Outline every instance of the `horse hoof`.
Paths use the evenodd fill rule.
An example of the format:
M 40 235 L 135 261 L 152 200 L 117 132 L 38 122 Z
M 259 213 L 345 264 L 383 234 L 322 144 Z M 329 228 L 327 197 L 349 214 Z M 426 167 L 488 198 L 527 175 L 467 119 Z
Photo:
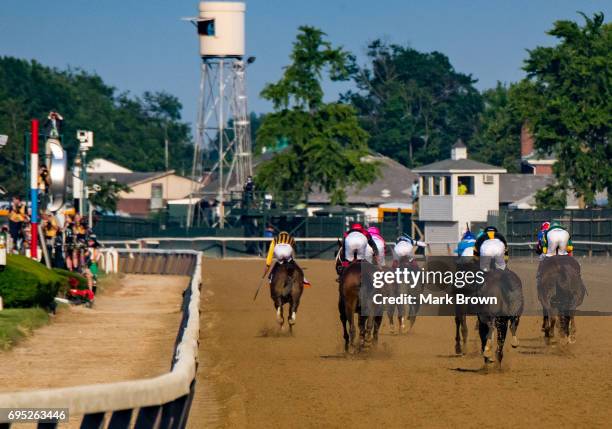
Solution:
M 573 334 L 569 336 L 568 340 L 569 344 L 573 344 L 576 343 L 576 339 L 575 334 L 574 336 Z
M 456 344 L 455 349 L 455 354 L 458 355 L 462 355 L 462 349 L 460 345 L 458 344 Z
M 519 341 L 517 337 L 516 336 L 512 336 L 511 345 L 513 348 L 517 348 L 519 345 Z
M 290 326 L 291 324 L 291 326 L 295 324 L 296 322 L 296 320 L 294 319 L 289 319 L 288 322 Z

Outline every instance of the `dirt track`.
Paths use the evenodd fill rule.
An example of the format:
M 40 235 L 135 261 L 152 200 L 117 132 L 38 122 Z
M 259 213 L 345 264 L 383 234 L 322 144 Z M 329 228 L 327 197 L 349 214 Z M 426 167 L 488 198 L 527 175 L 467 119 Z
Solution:
M 520 348 L 512 349 L 507 341 L 503 370 L 480 371 L 483 362 L 477 351 L 474 320 L 470 319 L 470 353 L 464 357 L 454 357 L 454 322 L 448 317 L 420 317 L 413 331 L 404 336 L 390 335 L 385 328 L 377 351 L 355 358 L 346 358 L 342 352 L 342 338 L 337 312 L 337 285 L 330 261 L 303 261 L 314 287 L 305 291 L 298 314 L 294 338 L 278 332 L 268 290 L 264 286 L 255 304 L 252 298 L 263 269 L 263 261 L 231 260 L 206 260 L 204 264 L 203 304 L 198 385 L 189 423 L 191 428 L 212 427 L 433 427 L 516 427 L 537 425 L 547 427 L 609 427 L 612 415 L 612 317 L 581 317 L 577 319 L 577 343 L 567 347 L 545 346 L 540 329 L 540 318 L 524 317 L 519 328 Z M 582 266 L 587 286 L 609 287 L 611 266 L 595 265 Z M 535 276 L 535 265 L 515 262 L 512 266 L 528 288 Z
M 188 277 L 127 275 L 120 280 L 120 285 L 111 287 L 97 298 L 94 308 L 72 307 L 61 310 L 49 325 L 37 330 L 34 335 L 8 352 L 0 352 L 0 391 L 13 391 L 39 388 L 62 387 L 84 384 L 120 381 L 161 375 L 169 370 L 176 335 L 181 316 L 180 311 L 182 292 L 187 285 Z

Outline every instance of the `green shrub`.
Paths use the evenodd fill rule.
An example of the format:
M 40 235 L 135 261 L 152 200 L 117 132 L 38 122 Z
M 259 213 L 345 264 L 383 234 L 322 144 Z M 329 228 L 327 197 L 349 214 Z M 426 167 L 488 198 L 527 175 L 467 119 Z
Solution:
M 52 307 L 54 303 L 54 299 L 57 294 L 60 287 L 67 282 L 66 278 L 47 268 L 42 264 L 20 255 L 8 255 L 7 265 L 4 271 L 0 273 L 0 296 L 2 296 L 4 304 L 7 308 L 26 308 L 35 306 L 48 307 Z

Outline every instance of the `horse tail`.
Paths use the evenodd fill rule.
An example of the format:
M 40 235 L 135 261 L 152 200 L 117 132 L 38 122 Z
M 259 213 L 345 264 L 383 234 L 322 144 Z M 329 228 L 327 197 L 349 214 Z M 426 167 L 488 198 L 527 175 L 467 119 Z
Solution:
M 354 260 L 357 260 L 358 252 L 357 250 L 354 250 Z

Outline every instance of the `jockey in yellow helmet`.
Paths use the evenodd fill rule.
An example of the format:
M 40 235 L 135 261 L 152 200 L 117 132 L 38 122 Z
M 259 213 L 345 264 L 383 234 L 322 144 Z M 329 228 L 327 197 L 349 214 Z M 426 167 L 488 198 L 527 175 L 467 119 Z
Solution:
M 266 260 L 266 265 L 264 275 L 269 271 L 269 280 L 272 276 L 276 265 L 275 263 L 271 270 L 270 268 L 273 262 L 282 263 L 288 262 L 294 260 L 295 246 L 295 240 L 288 232 L 282 231 L 271 242 Z M 304 283 L 306 286 L 310 286 L 310 284 L 304 276 Z

